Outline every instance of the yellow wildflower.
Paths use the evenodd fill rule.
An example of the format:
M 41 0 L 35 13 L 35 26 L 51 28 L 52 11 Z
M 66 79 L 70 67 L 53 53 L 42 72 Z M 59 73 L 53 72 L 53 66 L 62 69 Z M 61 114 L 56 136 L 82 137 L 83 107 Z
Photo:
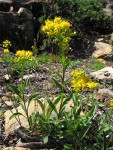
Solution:
M 110 106 L 113 107 L 113 99 L 111 100 L 110 101 Z
M 76 35 L 78 33 L 74 32 L 73 31 L 73 35 Z
M 12 45 L 10 41 L 9 40 L 5 40 L 4 42 L 3 40 L 3 48 L 8 48 Z
M 53 35 L 57 35 L 58 33 L 62 33 L 61 34 L 68 31 L 68 34 L 70 32 L 71 33 L 72 32 L 70 28 L 71 25 L 70 22 L 69 22 L 65 20 L 61 19 L 61 17 L 55 17 L 53 21 L 48 19 L 45 21 L 45 26 L 44 24 L 41 28 L 41 30 L 49 36 Z
M 100 62 L 103 63 L 106 61 L 102 58 L 99 58 L 96 60 Z
M 99 83 L 97 82 L 89 82 L 88 81 L 87 86 L 89 89 L 93 89 L 99 86 Z
M 35 48 L 34 44 L 31 48 L 31 49 L 35 49 Z
M 77 91 L 81 89 L 81 84 L 78 82 L 74 80 L 71 81 L 72 87 L 73 89 Z
M 54 20 L 54 23 L 59 23 L 59 25 L 62 21 L 61 17 L 57 17 L 57 15 Z
M 74 70 L 70 73 L 72 75 L 70 76 L 77 77 L 84 75 L 84 71 Z
M 16 56 L 24 59 L 30 59 L 33 55 L 34 54 L 30 51 L 23 50 L 19 50 L 16 52 Z
M 7 54 L 9 53 L 9 49 L 4 49 L 4 53 Z
M 95 82 L 92 82 L 90 78 L 89 77 L 85 75 L 84 71 L 74 70 L 71 72 L 71 74 L 73 78 L 71 82 L 72 86 L 73 89 L 77 91 L 80 90 L 86 90 L 87 88 L 92 89 L 96 88 L 97 86 L 98 88 L 99 83 Z
M 61 50 L 69 50 L 70 48 L 69 43 L 71 39 L 71 36 L 75 35 L 75 32 L 72 31 L 70 22 L 61 18 L 62 17 L 57 17 L 57 16 L 52 20 L 47 19 L 45 22 L 45 25 L 42 26 L 41 29 L 45 34 L 47 34 L 48 37 L 52 37 L 55 44 L 56 43 L 58 45 Z
M 0 61 L 2 61 L 2 58 L 0 56 Z

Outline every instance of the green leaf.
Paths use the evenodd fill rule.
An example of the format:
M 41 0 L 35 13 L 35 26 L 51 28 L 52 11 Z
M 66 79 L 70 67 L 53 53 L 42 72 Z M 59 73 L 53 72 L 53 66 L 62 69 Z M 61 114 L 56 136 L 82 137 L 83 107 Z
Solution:
M 40 106 L 43 112 L 44 110 L 45 112 L 45 107 L 42 101 L 37 99 L 36 101 Z
M 10 116 L 9 120 L 10 120 L 19 116 L 20 116 L 20 115 L 25 117 L 26 118 L 23 114 L 18 112 L 19 113 L 14 113 Z
M 49 115 L 53 112 L 51 111 L 56 111 L 54 112 L 58 115 L 57 109 L 56 108 L 56 104 L 53 103 L 52 100 L 51 101 L 48 97 L 47 100 L 47 101 L 49 105 L 48 109 L 48 113 Z
M 65 98 L 62 104 L 61 113 L 62 113 L 65 108 L 67 104 L 71 99 L 73 95 L 73 93 L 72 93 L 66 98 Z
M 92 119 L 96 111 L 97 106 L 96 105 L 87 113 L 87 117 L 88 117 L 90 121 L 91 117 Z
M 104 107 L 106 105 L 102 103 L 98 103 L 99 108 L 100 107 Z
M 83 127 L 80 133 L 79 141 L 80 139 L 80 141 L 84 138 L 90 127 L 90 123 L 89 125 Z
M 38 118 L 37 113 L 32 113 L 30 117 L 29 115 L 29 121 L 32 128 L 34 128 L 36 124 L 37 118 L 37 116 Z
M 53 105 L 56 106 L 61 99 L 61 94 L 59 97 L 54 100 Z M 53 108 L 48 108 L 47 113 L 47 117 L 49 118 L 53 110 Z
M 26 108 L 29 108 L 29 106 L 32 100 L 36 98 L 38 95 L 39 94 L 34 93 L 36 94 L 32 94 L 29 99 L 28 102 L 28 107 Z
M 44 136 L 46 137 L 43 137 L 43 140 L 45 144 L 48 143 L 48 136 Z
M 65 85 L 70 81 L 70 77 L 69 79 L 66 79 L 64 83 Z
M 53 104 L 55 106 L 58 104 L 61 99 L 61 94 L 59 97 L 54 100 L 54 98 L 53 101 L 54 101 Z M 53 110 L 52 106 L 51 108 L 49 107 L 47 111 L 47 115 L 49 118 L 51 114 Z M 58 116 L 58 111 L 57 114 Z
M 81 130 L 79 140 L 82 140 L 85 136 L 90 127 L 90 123 L 92 118 L 93 118 L 94 115 L 96 110 L 96 106 L 95 106 L 86 114 L 87 115 L 82 117 L 83 119 L 82 120 L 83 126 Z
M 108 124 L 106 123 L 104 126 L 104 127 L 103 131 L 106 132 L 112 129 L 112 127 Z
M 75 119 L 79 117 L 80 117 L 81 110 L 81 106 L 77 111 L 75 109 L 74 112 L 76 111 L 75 115 Z
M 4 112 L 0 111 L 0 116 L 4 114 L 2 113 Z
M 74 149 L 71 144 L 64 144 L 64 146 L 63 150 L 74 150 Z
M 107 149 L 108 150 L 113 150 L 113 146 Z
M 24 91 L 24 87 L 23 84 L 18 84 L 18 88 L 21 93 L 25 92 Z
M 19 129 L 20 130 L 25 133 L 28 133 L 30 131 L 28 129 L 23 126 L 20 126 Z
M 52 78 L 52 79 L 56 85 L 56 86 L 60 88 L 61 91 L 63 87 L 62 88 L 62 84 L 59 83 L 56 79 Z
M 25 113 L 26 113 L 26 107 L 24 101 L 21 101 L 20 104 Z
M 59 77 L 62 79 L 62 73 L 61 73 L 57 71 L 56 73 L 58 76 Z
M 8 84 L 9 88 L 16 94 L 17 94 L 20 99 L 24 99 L 23 98 L 20 91 L 19 91 L 17 87 L 13 86 L 12 84 Z
M 62 60 L 62 65 L 65 66 L 65 61 L 66 59 L 64 55 L 62 55 L 62 59 L 61 62 Z

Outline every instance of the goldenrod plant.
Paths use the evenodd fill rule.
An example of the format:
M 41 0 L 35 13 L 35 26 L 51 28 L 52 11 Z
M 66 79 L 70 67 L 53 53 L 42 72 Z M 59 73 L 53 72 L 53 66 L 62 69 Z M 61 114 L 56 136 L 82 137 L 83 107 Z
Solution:
M 46 19 L 48 20 L 45 21 L 45 25 L 42 26 L 41 29 L 45 34 L 47 34 L 48 37 L 52 37 L 53 39 L 52 43 L 53 42 L 56 43 L 58 46 L 60 50 L 60 53 L 64 54 L 65 52 L 70 50 L 70 47 L 69 42 L 71 41 L 71 37 L 76 35 L 76 32 L 71 29 L 71 23 L 68 21 L 56 16 L 53 20 Z
M 98 117 L 97 122 L 95 119 L 96 113 L 99 106 L 99 102 L 97 102 L 93 95 L 96 89 L 99 88 L 99 83 L 92 81 L 86 73 L 82 70 L 72 70 L 69 78 L 66 78 L 66 71 L 69 66 L 70 61 L 66 55 L 66 54 L 70 48 L 69 42 L 71 41 L 71 37 L 77 33 L 72 31 L 70 22 L 59 17 L 56 17 L 52 20 L 46 20 L 44 25 L 42 25 L 41 30 L 46 34 L 48 38 L 52 36 L 52 42 L 55 42 L 58 46 L 60 53 L 59 55 L 62 68 L 62 71 L 57 70 L 56 75 L 53 79 L 57 89 L 61 89 L 56 97 L 51 96 L 51 97 L 46 96 L 43 101 L 38 98 L 38 94 L 34 92 L 28 97 L 26 105 L 25 96 L 25 90 L 28 84 L 29 84 L 29 80 L 24 80 L 23 77 L 25 73 L 29 71 L 30 63 L 34 64 L 33 68 L 34 68 L 36 74 L 37 56 L 33 56 L 33 52 L 29 50 L 17 50 L 15 55 L 13 59 L 14 63 L 13 69 L 15 69 L 19 74 L 22 80 L 23 81 L 16 86 L 9 84 L 8 86 L 12 92 L 12 93 L 17 94 L 18 100 L 21 106 L 24 111 L 24 115 L 14 106 L 16 112 L 11 115 L 10 119 L 16 118 L 20 125 L 20 129 L 26 129 L 22 131 L 28 133 L 28 135 L 38 137 L 38 142 L 40 141 L 48 147 L 51 148 L 51 144 L 55 146 L 53 148 L 64 150 L 90 150 L 94 149 L 101 150 L 99 149 L 107 150 L 107 144 L 106 140 L 108 135 L 110 136 L 113 131 L 110 125 L 110 119 L 109 115 L 102 116 Z M 41 109 L 41 112 L 37 107 L 31 115 L 29 115 L 28 111 L 31 101 L 35 101 Z M 21 126 L 20 118 L 19 120 L 20 114 L 27 119 L 29 126 L 28 130 Z M 65 88 L 70 85 L 70 88 L 66 94 Z M 91 134 L 91 132 L 94 133 L 93 128 L 94 124 L 96 126 L 95 133 Z M 35 51 L 35 47 L 31 48 Z M 112 107 L 112 99 L 110 104 Z M 102 141 L 98 144 L 98 140 Z M 90 106 L 87 104 L 91 102 Z M 92 149 L 92 143 L 94 144 Z M 90 97 L 88 94 L 89 91 Z M 111 146 L 109 143 L 109 147 Z
M 57 75 L 60 79 L 60 82 L 58 82 L 54 77 L 53 79 L 54 83 L 59 86 L 60 89 L 63 93 L 65 89 L 64 88 L 66 85 L 68 81 L 68 79 L 65 80 L 65 74 L 67 67 L 68 69 L 69 64 L 69 60 L 66 56 L 66 54 L 71 48 L 69 44 L 70 40 L 71 42 L 71 37 L 76 35 L 76 32 L 74 31 L 72 31 L 71 27 L 71 23 L 68 21 L 56 16 L 53 20 L 46 19 L 48 20 L 45 21 L 45 25 L 42 26 L 41 29 L 46 35 L 47 33 L 48 38 L 52 37 L 53 41 L 52 42 L 56 43 L 58 46 L 60 53 L 59 55 L 61 55 L 62 71 L 62 73 L 61 73 L 57 71 Z
M 12 45 L 11 41 L 7 40 L 4 40 L 2 44 L 3 50 L 5 56 L 6 57 L 2 58 L 2 61 L 8 65 L 9 65 L 10 70 L 9 71 L 9 75 L 11 73 L 13 61 L 13 56 L 11 55 L 10 48 Z

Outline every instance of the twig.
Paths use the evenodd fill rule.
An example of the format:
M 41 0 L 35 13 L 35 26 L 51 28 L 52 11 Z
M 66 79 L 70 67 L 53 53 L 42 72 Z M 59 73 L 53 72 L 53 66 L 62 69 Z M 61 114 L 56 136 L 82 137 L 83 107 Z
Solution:
M 19 147 L 30 148 L 38 148 L 36 149 L 41 148 L 55 148 L 56 146 L 55 142 L 54 144 L 52 143 L 53 144 L 48 143 L 50 144 L 46 144 L 43 142 L 32 142 L 26 143 L 22 143 L 20 139 L 17 144 L 15 145 Z
M 18 128 L 15 132 L 18 138 L 20 138 L 26 141 L 27 142 L 40 142 L 42 138 L 40 135 L 37 137 L 32 137 L 24 133 L 19 129 Z

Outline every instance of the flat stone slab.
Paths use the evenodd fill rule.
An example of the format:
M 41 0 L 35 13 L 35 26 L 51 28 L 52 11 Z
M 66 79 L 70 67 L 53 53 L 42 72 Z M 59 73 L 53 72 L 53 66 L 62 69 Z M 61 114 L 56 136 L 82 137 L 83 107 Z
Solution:
M 11 119 L 9 119 L 12 114 L 12 112 L 14 113 L 16 112 L 15 109 L 10 110 L 12 111 L 9 110 L 4 113 L 5 121 L 5 133 L 6 137 L 12 132 L 18 129 L 20 126 L 16 119 L 14 118 L 10 120 Z M 28 112 L 29 116 L 34 112 L 37 112 L 42 113 L 42 110 L 40 106 L 39 107 L 39 103 L 37 107 L 35 101 L 31 101 L 30 105 L 29 106 Z M 25 117 L 21 116 L 19 116 L 20 121 L 22 126 L 26 127 L 24 128 L 29 128 L 29 125 Z M 73 105 L 73 101 L 71 100 L 69 102 L 68 101 L 65 109 L 68 113 L 70 111 Z M 45 108 L 47 111 L 48 105 L 47 101 L 43 98 L 38 99 L 43 102 L 44 103 L 45 103 L 46 108 Z M 20 105 L 19 107 L 17 107 L 19 113 L 23 113 L 21 114 L 25 115 L 25 113 Z M 51 115 L 51 118 L 55 117 L 56 115 L 54 111 L 53 111 Z M 57 110 L 61 109 L 60 108 L 60 102 L 59 102 L 56 107 Z M 53 102 L 56 98 L 53 99 L 51 97 L 51 99 Z M 83 111 L 82 113 L 81 111 L 81 115 L 84 115 Z M 28 103 L 28 102 L 25 103 L 27 107 Z

